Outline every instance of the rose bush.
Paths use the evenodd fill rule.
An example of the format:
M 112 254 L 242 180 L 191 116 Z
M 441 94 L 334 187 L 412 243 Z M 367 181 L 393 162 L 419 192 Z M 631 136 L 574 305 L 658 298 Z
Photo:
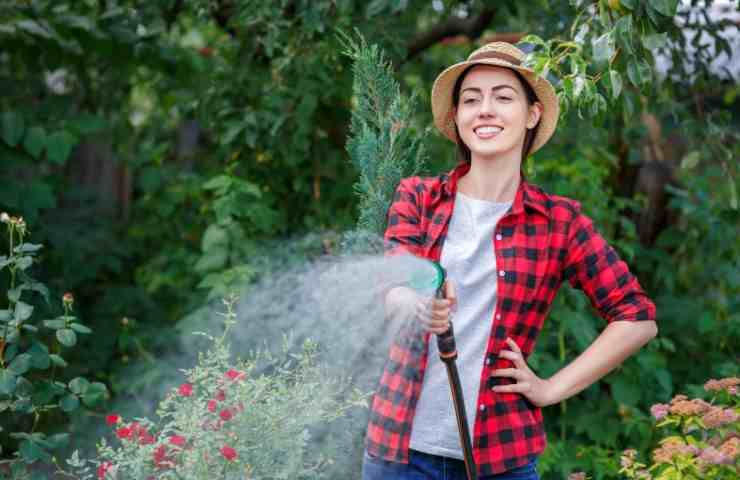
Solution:
M 106 421 L 112 430 L 112 442 L 102 439 L 97 448 L 98 459 L 83 460 L 76 451 L 65 467 L 58 465 L 60 474 L 79 479 L 136 479 L 289 478 L 321 478 L 322 471 L 332 460 L 329 455 L 306 456 L 314 428 L 322 428 L 345 413 L 351 406 L 366 406 L 365 395 L 355 390 L 341 397 L 338 392 L 347 392 L 348 379 L 328 378 L 317 360 L 317 343 L 304 341 L 302 352 L 277 357 L 265 352 L 255 353 L 247 359 L 233 362 L 228 341 L 230 327 L 235 323 L 234 298 L 224 300 L 226 327 L 220 338 L 209 337 L 213 343 L 209 351 L 200 354 L 196 366 L 184 372 L 184 382 L 167 393 L 160 402 L 156 412 L 156 421 L 145 418 L 126 419 L 114 413 L 107 416 Z
M 9 458 L 0 458 L 0 479 L 45 478 L 36 468 L 39 463 L 50 462 L 53 454 L 67 444 L 70 435 L 66 432 L 68 417 L 82 407 L 94 407 L 109 395 L 104 383 L 90 381 L 82 376 L 73 377 L 67 370 L 68 364 L 64 358 L 71 349 L 78 348 L 78 336 L 91 334 L 92 330 L 75 317 L 73 312 L 74 296 L 68 292 L 61 296 L 61 306 L 51 303 L 49 289 L 32 276 L 33 267 L 38 261 L 38 254 L 43 245 L 26 242 L 28 227 L 24 219 L 1 212 L 0 226 L 4 226 L 8 244 L 7 254 L 0 254 L 0 296 L 7 299 L 7 308 L 0 308 L 0 414 L 2 421 L 0 428 L 0 454 L 6 453 L 1 448 L 7 434 L 10 441 Z M 41 317 L 54 312 L 62 314 L 42 321 Z M 80 373 L 79 365 L 69 369 Z M 0 238 L 6 238 L 0 230 Z

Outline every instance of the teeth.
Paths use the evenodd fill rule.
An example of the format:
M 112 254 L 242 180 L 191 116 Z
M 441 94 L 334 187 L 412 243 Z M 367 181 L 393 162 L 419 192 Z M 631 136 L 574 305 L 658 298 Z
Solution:
M 483 134 L 487 134 L 498 133 L 502 131 L 502 128 L 498 127 L 481 127 L 477 129 L 476 128 L 476 133 Z

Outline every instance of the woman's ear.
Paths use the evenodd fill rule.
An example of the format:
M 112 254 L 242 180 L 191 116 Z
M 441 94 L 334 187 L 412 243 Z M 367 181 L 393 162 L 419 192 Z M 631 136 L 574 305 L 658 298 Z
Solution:
M 543 109 L 543 105 L 537 100 L 535 103 L 529 106 L 528 117 L 526 127 L 530 129 L 534 128 L 538 123 L 541 117 Z

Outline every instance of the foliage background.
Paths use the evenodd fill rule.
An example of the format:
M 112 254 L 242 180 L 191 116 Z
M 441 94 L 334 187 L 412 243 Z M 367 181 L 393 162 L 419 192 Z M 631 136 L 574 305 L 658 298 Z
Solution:
M 565 112 L 555 138 L 527 164 L 528 176 L 549 191 L 578 199 L 631 266 L 658 306 L 660 337 L 614 373 L 576 398 L 546 411 L 550 448 L 540 464 L 546 478 L 558 478 L 579 467 L 599 478 L 614 478 L 618 466 L 598 459 L 629 446 L 645 449 L 652 439 L 647 407 L 682 390 L 697 394 L 706 378 L 736 375 L 740 342 L 740 255 L 737 189 L 738 72 L 727 55 L 738 52 L 737 3 L 663 0 L 498 2 L 437 0 L 333 0 L 301 1 L 155 0 L 58 1 L 28 0 L 0 4 L 0 114 L 0 210 L 23 216 L 30 227 L 30 242 L 47 245 L 33 271 L 57 299 L 66 291 L 74 291 L 78 316 L 96 332 L 68 359 L 71 372 L 107 384 L 114 404 L 135 411 L 148 408 L 135 398 L 172 375 L 172 365 L 160 360 L 174 353 L 173 336 L 205 322 L 209 302 L 236 286 L 254 284 L 289 265 L 339 250 L 339 233 L 355 227 L 359 200 L 354 188 L 359 172 L 346 153 L 352 109 L 358 98 L 353 89 L 352 61 L 337 30 L 359 33 L 386 52 L 403 94 L 417 99 L 405 125 L 412 138 L 422 137 L 427 172 L 439 172 L 455 165 L 450 143 L 430 131 L 429 91 L 436 74 L 483 42 L 499 39 L 517 41 L 530 33 L 557 43 L 533 43 L 539 68 L 555 73 Z M 580 352 L 602 327 L 581 294 L 563 288 L 531 363 L 546 376 Z M 52 417 L 41 427 L 51 432 L 71 430 L 78 438 L 105 414 L 102 409 L 66 418 Z M 16 448 L 4 416 L 0 441 L 7 456 Z M 38 318 L 60 313 L 39 300 Z

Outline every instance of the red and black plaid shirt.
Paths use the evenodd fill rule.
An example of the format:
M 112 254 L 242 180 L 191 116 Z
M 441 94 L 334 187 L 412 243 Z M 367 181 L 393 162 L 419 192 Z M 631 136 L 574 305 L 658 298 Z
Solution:
M 496 355 L 499 351 L 506 348 L 505 339 L 510 336 L 520 347 L 525 358 L 531 354 L 546 316 L 563 280 L 584 291 L 599 314 L 608 322 L 654 320 L 655 308 L 625 264 L 595 229 L 591 220 L 581 213 L 579 202 L 548 194 L 523 179 L 510 210 L 498 223 L 492 241 L 495 251 L 498 274 L 496 307 L 493 315 L 475 411 L 467 414 L 475 416 L 473 439 L 474 456 L 480 476 L 495 474 L 526 464 L 545 449 L 546 441 L 541 410 L 518 393 L 500 393 L 492 391 L 493 385 L 513 383 L 513 379 L 491 377 L 491 370 L 514 367 L 511 362 Z M 411 428 L 427 362 L 429 333 L 419 333 L 411 324 L 402 328 L 390 349 L 389 357 L 373 400 L 366 439 L 368 454 L 390 461 L 408 463 Z M 413 177 L 402 180 L 388 213 L 388 225 L 385 234 L 387 255 L 408 254 L 439 261 L 452 212 L 458 179 L 470 170 L 469 164 L 462 163 L 448 174 L 427 178 Z

